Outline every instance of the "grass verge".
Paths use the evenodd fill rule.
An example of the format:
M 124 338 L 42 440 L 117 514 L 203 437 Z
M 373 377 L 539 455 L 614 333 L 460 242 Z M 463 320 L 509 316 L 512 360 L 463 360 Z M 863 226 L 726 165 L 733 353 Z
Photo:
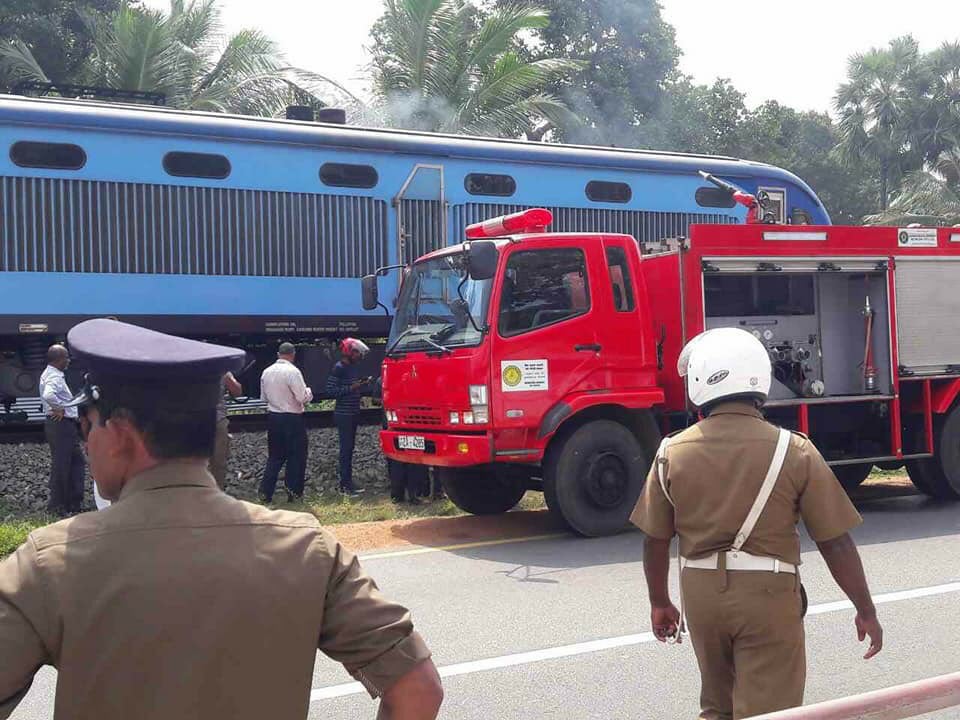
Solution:
M 279 502 L 273 503 L 272 507 L 314 514 L 323 526 L 392 520 L 403 520 L 433 517 L 451 517 L 466 514 L 445 498 L 431 501 L 423 500 L 420 505 L 394 504 L 387 495 L 362 496 L 354 499 L 332 494 L 306 496 L 304 504 Z M 23 543 L 30 531 L 55 521 L 55 518 L 44 515 L 29 515 L 17 516 L 0 505 L 0 559 L 7 556 Z M 541 493 L 528 492 L 517 506 L 518 510 L 534 510 L 546 507 Z
M 29 532 L 37 528 L 53 522 L 54 518 L 44 515 L 16 516 L 8 512 L 0 506 L 0 560 L 17 549 L 26 539 Z

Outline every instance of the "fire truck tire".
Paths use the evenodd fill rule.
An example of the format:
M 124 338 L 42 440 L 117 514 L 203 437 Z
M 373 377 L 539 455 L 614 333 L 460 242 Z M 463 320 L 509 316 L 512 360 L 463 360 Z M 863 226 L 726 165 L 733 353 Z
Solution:
M 908 476 L 917 490 L 929 496 L 934 497 L 934 492 L 933 485 L 930 475 L 932 471 L 931 467 L 936 461 L 930 458 L 908 460 L 905 464 Z
M 936 499 L 953 501 L 960 499 L 960 406 L 956 406 L 945 418 L 939 416 L 934 419 L 934 457 L 907 461 L 908 475 L 918 489 Z
M 872 463 L 860 463 L 862 464 L 844 465 L 836 465 L 831 467 L 835 475 L 844 489 L 848 493 L 854 490 L 858 487 L 865 481 L 872 471 L 873 467 Z
M 499 514 L 512 509 L 520 500 L 526 492 L 526 485 L 511 474 L 501 472 L 490 466 L 467 468 L 437 468 L 436 470 L 445 493 L 452 503 L 465 512 L 477 515 Z
M 576 533 L 589 537 L 609 535 L 623 530 L 641 492 L 649 465 L 648 454 L 632 432 L 621 424 L 610 420 L 595 420 L 579 427 L 566 436 L 557 439 L 547 456 L 544 471 L 544 491 L 548 507 Z

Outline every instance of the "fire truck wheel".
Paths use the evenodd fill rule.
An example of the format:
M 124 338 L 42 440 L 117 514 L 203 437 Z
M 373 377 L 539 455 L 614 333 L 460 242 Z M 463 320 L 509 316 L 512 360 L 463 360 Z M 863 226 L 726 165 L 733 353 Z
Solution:
M 860 463 L 862 464 L 844 465 L 836 465 L 831 468 L 845 491 L 850 492 L 854 490 L 865 481 L 872 471 L 873 465 L 870 463 Z
M 649 455 L 631 431 L 619 423 L 607 420 L 596 420 L 579 427 L 566 437 L 561 437 L 548 455 L 544 475 L 544 490 L 548 505 L 554 513 L 560 515 L 569 527 L 579 534 L 590 537 L 609 535 L 623 530 L 641 492 L 649 465 Z
M 517 477 L 489 466 L 467 468 L 436 468 L 446 496 L 459 508 L 474 515 L 499 514 L 512 509 L 520 500 L 526 492 L 526 484 L 519 481 Z
M 935 498 L 942 500 L 960 500 L 960 406 L 956 406 L 945 418 L 938 416 L 934 419 L 934 443 L 935 457 L 907 461 L 908 473 L 917 488 Z
M 916 489 L 925 494 L 934 497 L 933 483 L 930 475 L 937 460 L 929 458 L 909 460 L 905 463 L 908 476 Z

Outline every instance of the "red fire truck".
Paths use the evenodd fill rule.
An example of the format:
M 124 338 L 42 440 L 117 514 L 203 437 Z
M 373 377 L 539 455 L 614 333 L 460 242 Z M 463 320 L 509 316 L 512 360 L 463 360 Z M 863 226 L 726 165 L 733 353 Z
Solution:
M 960 229 L 745 224 L 693 226 L 688 238 L 669 239 L 643 253 L 633 236 L 549 233 L 550 212 L 538 208 L 469 227 L 466 242 L 425 255 L 405 271 L 383 369 L 383 399 L 388 426 L 381 434 L 383 452 L 394 461 L 434 466 L 451 501 L 470 513 L 496 513 L 511 509 L 529 489 L 543 489 L 548 506 L 578 533 L 593 537 L 622 529 L 636 501 L 661 435 L 695 421 L 675 365 L 683 343 L 708 328 L 734 326 L 751 331 L 769 350 L 775 378 L 764 412 L 773 423 L 809 434 L 847 488 L 854 488 L 877 466 L 890 469 L 904 466 L 918 489 L 940 499 L 960 498 L 960 289 Z M 376 305 L 376 276 L 363 280 L 365 306 Z

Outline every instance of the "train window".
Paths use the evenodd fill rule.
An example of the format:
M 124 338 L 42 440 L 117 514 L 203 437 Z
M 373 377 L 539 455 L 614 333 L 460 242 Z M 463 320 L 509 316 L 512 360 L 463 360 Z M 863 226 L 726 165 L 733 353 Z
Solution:
M 596 202 L 619 203 L 628 203 L 632 197 L 632 191 L 629 185 L 625 183 L 601 181 L 589 181 L 585 188 L 586 196 L 592 201 Z
M 735 207 L 736 203 L 731 193 L 720 188 L 714 187 L 701 187 L 696 190 L 695 199 L 698 205 L 702 207 L 721 208 L 731 208 Z
M 512 196 L 516 191 L 516 181 L 509 175 L 475 173 L 466 175 L 464 185 L 467 192 L 473 195 L 499 196 L 504 197 Z
M 590 299 L 583 251 L 566 248 L 517 252 L 507 262 L 506 277 L 501 293 L 499 316 L 499 328 L 501 336 L 512 336 L 585 314 L 590 309 Z
M 632 312 L 635 306 L 634 297 L 628 263 L 624 249 L 618 246 L 611 246 L 606 249 L 608 268 L 612 284 L 615 308 L 617 312 Z
M 10 149 L 10 158 L 19 167 L 77 170 L 83 167 L 86 161 L 86 154 L 82 148 L 74 144 L 22 141 L 13 144 Z
M 223 179 L 229 176 L 231 169 L 230 161 L 224 156 L 216 154 L 185 152 L 168 152 L 163 159 L 163 167 L 168 174 L 180 177 L 191 177 L 217 179 Z
M 323 184 L 336 187 L 363 188 L 374 188 L 378 182 L 378 173 L 374 167 L 366 165 L 360 165 L 336 163 L 326 163 L 320 167 L 320 179 Z

